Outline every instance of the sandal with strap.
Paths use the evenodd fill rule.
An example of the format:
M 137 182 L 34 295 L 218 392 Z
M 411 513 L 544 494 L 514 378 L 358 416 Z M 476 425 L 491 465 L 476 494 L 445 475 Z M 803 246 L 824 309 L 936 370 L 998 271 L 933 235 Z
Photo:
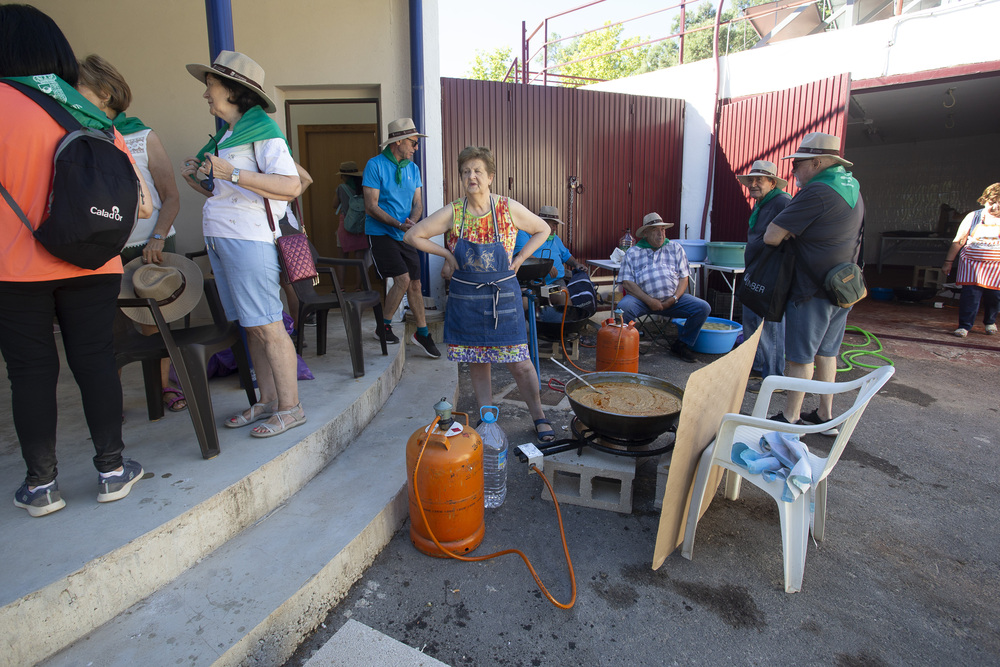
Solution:
M 166 387 L 162 389 L 163 397 L 163 401 L 167 408 L 171 412 L 179 412 L 187 409 L 187 405 L 186 398 L 180 389 L 172 387 Z M 176 395 L 172 399 L 167 397 L 170 393 Z M 179 407 L 175 405 L 180 402 L 184 402 L 184 405 Z
M 272 416 L 277 418 L 279 423 L 275 424 L 268 422 L 257 425 L 250 433 L 251 437 L 264 438 L 272 437 L 302 424 L 306 423 L 307 419 L 300 403 L 289 410 L 274 412 Z
M 536 432 L 536 438 L 540 444 L 552 442 L 556 439 L 556 434 L 553 428 L 551 428 L 551 423 L 548 419 L 542 419 L 534 420 L 534 424 Z M 550 428 L 546 430 L 539 430 L 539 426 L 544 424 L 550 426 Z
M 274 409 L 277 404 L 277 400 L 267 403 L 256 403 L 250 407 L 248 411 L 245 411 L 232 416 L 225 421 L 224 425 L 229 428 L 239 428 L 264 419 L 269 419 L 274 413 Z M 249 411 L 249 417 L 244 414 Z

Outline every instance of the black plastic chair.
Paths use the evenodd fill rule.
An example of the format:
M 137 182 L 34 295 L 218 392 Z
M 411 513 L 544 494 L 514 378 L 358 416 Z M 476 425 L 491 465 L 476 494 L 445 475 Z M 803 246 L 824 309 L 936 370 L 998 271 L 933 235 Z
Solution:
M 635 324 L 636 328 L 642 331 L 649 341 L 650 340 L 660 346 L 669 349 L 671 345 L 671 339 L 669 326 L 672 321 L 672 317 L 651 312 L 639 317 Z
M 383 312 L 379 294 L 372 290 L 363 260 L 354 259 L 317 257 L 316 262 L 320 276 L 328 276 L 333 285 L 334 291 L 328 294 L 318 294 L 309 279 L 292 283 L 300 302 L 299 315 L 300 323 L 311 313 L 316 313 L 317 343 L 316 354 L 321 355 L 326 353 L 327 315 L 330 308 L 340 308 L 347 336 L 352 362 L 354 377 L 364 376 L 364 360 L 362 344 L 362 314 L 365 309 L 372 308 L 378 324 L 383 321 Z M 356 292 L 343 292 L 335 270 L 337 266 L 356 268 L 360 273 L 364 290 Z M 387 345 L 381 328 L 377 328 L 383 356 L 388 354 Z M 304 332 L 300 329 L 296 337 L 296 349 L 301 354 Z
M 174 330 L 170 329 L 154 299 L 118 299 L 118 307 L 144 307 L 149 310 L 159 331 L 158 335 L 144 336 L 135 328 L 134 323 L 119 311 L 115 327 L 115 352 L 118 369 L 134 361 L 142 362 L 147 408 L 150 420 L 154 421 L 163 417 L 160 364 L 161 358 L 170 357 L 188 405 L 188 411 L 198 439 L 203 458 L 212 459 L 221 452 L 207 374 L 207 364 L 212 355 L 224 349 L 232 349 L 236 359 L 239 374 L 250 406 L 256 402 L 248 356 L 236 323 L 227 320 L 221 305 L 214 279 L 206 278 L 204 284 L 205 296 L 213 317 L 213 324 Z

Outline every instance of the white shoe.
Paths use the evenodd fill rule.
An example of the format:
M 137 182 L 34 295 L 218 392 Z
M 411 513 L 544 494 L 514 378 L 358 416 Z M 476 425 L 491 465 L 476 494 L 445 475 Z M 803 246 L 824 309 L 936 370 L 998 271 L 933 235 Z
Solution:
M 985 327 L 985 333 L 988 335 L 994 335 L 998 333 L 998 328 L 996 324 L 986 324 Z
M 969 333 L 967 329 L 961 328 L 957 328 L 952 334 L 958 337 L 963 338 L 967 337 L 968 333 Z M 995 330 L 995 325 L 994 328 Z

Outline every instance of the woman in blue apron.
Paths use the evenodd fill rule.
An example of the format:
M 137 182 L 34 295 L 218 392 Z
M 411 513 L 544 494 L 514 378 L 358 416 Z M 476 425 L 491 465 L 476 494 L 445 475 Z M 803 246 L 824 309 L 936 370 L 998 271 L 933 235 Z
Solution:
M 529 359 L 526 329 L 516 271 L 523 261 L 546 240 L 550 230 L 545 222 L 515 200 L 489 194 L 496 169 L 492 152 L 486 147 L 468 147 L 459 154 L 458 163 L 465 196 L 429 216 L 407 232 L 405 241 L 424 252 L 445 258 L 441 276 L 451 281 L 444 327 L 444 340 L 448 345 L 448 360 L 468 362 L 478 406 L 492 405 L 491 363 L 507 363 L 532 417 L 538 439 L 542 443 L 555 440 L 555 434 L 542 409 L 537 374 Z M 532 237 L 515 257 L 512 252 L 519 229 Z M 429 239 L 446 233 L 445 248 Z

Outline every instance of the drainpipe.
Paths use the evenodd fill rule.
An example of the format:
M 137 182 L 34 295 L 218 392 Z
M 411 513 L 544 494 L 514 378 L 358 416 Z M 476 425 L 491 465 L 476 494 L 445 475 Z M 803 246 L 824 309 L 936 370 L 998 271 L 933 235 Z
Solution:
M 208 62 L 212 63 L 222 50 L 235 51 L 231 5 L 230 0 L 205 0 L 206 14 L 210 53 Z M 216 118 L 217 130 L 222 128 L 224 121 Z
M 725 0 L 720 0 L 714 26 L 713 49 L 713 56 L 715 65 L 716 77 L 715 99 L 714 103 L 712 131 L 709 144 L 709 163 L 706 190 L 706 194 L 701 225 L 701 239 L 706 239 L 707 220 L 709 216 L 714 185 L 715 165 L 718 137 L 720 114 L 720 105 L 721 75 L 719 58 L 718 41 L 722 9 Z
M 411 80 L 411 101 L 412 117 L 416 128 L 420 131 L 427 132 L 425 120 L 424 71 L 424 49 L 422 0 L 409 0 L 409 17 Z M 429 259 L 425 253 L 420 253 L 421 290 L 424 297 L 430 297 Z M 426 174 L 424 151 L 418 151 L 416 155 L 416 162 L 422 176 Z M 423 198 L 424 211 L 422 211 L 422 218 L 426 213 L 426 194 Z M 426 182 L 423 189 L 426 193 Z

